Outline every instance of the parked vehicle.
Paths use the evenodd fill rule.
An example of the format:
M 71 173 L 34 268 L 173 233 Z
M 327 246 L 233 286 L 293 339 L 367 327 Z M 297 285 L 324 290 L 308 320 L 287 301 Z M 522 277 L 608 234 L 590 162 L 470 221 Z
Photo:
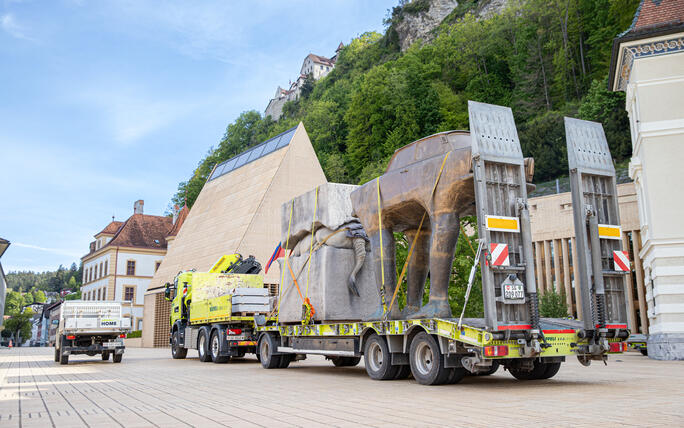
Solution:
M 75 300 L 64 302 L 60 305 L 59 322 L 56 335 L 54 359 L 61 364 L 68 364 L 70 355 L 85 354 L 90 356 L 101 355 L 103 361 L 108 360 L 111 354 L 114 363 L 121 363 L 125 348 L 123 340 L 131 328 L 130 318 L 122 316 L 122 303 L 111 302 Z

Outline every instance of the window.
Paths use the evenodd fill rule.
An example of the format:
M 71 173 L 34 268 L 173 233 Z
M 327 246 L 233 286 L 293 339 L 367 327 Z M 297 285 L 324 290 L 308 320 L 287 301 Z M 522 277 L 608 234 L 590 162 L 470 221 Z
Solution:
M 136 262 L 133 260 L 128 260 L 127 263 L 127 275 L 130 276 L 135 276 L 135 268 Z
M 132 286 L 126 286 L 124 289 L 124 301 L 132 301 L 134 298 L 134 292 L 135 288 Z
M 101 289 L 98 289 L 97 292 L 97 300 L 101 300 Z
M 84 270 L 83 275 L 83 282 L 84 284 L 88 282 L 88 271 L 86 270 Z
M 93 267 L 91 266 L 89 270 L 89 275 L 91 283 L 94 279 L 93 272 Z
M 143 322 L 143 320 L 142 319 L 138 319 L 137 322 L 137 330 L 142 330 Z
M 100 278 L 102 277 L 102 268 L 103 266 L 101 262 L 98 267 L 98 272 L 97 277 Z
M 109 261 L 105 260 L 104 265 L 104 274 L 105 276 L 109 273 L 107 272 L 108 270 L 108 262 Z
M 155 261 L 155 273 L 158 270 L 161 264 L 161 261 L 157 261 L 156 263 Z

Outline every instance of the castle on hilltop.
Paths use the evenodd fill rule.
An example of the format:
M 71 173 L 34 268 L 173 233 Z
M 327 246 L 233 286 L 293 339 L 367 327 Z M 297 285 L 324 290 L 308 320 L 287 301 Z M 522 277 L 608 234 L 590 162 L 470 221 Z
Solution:
M 310 75 L 315 81 L 324 77 L 334 68 L 337 57 L 344 45 L 340 43 L 335 52 L 335 54 L 332 58 L 328 58 L 310 53 L 304 60 L 298 78 L 293 82 L 291 82 L 288 90 L 278 86 L 274 97 L 269 102 L 264 114 L 264 116 L 271 116 L 272 119 L 277 121 L 282 114 L 283 105 L 288 101 L 293 101 L 298 99 L 306 79 Z

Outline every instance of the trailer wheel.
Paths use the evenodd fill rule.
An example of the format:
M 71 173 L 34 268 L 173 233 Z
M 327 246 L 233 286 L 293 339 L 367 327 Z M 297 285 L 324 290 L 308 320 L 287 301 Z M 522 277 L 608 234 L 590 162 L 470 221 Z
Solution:
M 391 380 L 395 378 L 400 367 L 396 365 L 391 365 L 391 355 L 385 338 L 373 333 L 366 341 L 364 349 L 364 362 L 367 373 L 373 380 Z
M 172 343 L 171 350 L 173 359 L 182 359 L 186 358 L 187 352 L 187 348 L 181 347 L 179 344 L 179 333 L 177 329 L 172 335 Z
M 62 349 L 60 347 L 60 361 L 59 361 L 61 365 L 66 365 L 68 364 L 69 356 L 68 354 L 64 353 Z
M 109 359 L 109 352 L 107 351 L 103 351 L 101 355 L 102 360 L 104 361 L 108 361 Z
M 427 385 L 436 385 L 445 383 L 449 377 L 450 371 L 444 367 L 444 361 L 440 352 L 439 345 L 434 337 L 425 332 L 419 332 L 411 342 L 409 359 L 413 376 L 420 384 Z
M 333 357 L 331 359 L 333 363 L 336 367 L 352 367 L 358 365 L 361 359 L 360 357 Z
M 211 362 L 211 355 L 209 345 L 209 338 L 207 337 L 207 333 L 206 329 L 202 328 L 199 332 L 198 345 L 197 347 L 199 356 L 199 360 L 202 362 Z
M 122 361 L 123 353 L 118 354 L 114 353 L 116 354 L 113 354 L 113 362 L 116 363 L 120 363 Z
M 54 354 L 54 360 L 55 362 L 59 362 L 60 360 L 60 350 L 55 343 L 54 349 L 55 347 Z
M 519 380 L 535 380 L 542 379 L 545 374 L 547 368 L 547 364 L 539 361 L 535 361 L 533 369 L 528 371 L 523 370 L 518 367 L 509 367 L 508 369 L 512 376 Z
M 493 374 L 499 369 L 499 365 L 500 365 L 498 361 L 492 361 L 492 365 L 490 369 L 489 370 L 473 374 L 475 376 L 488 376 Z
M 211 358 L 214 363 L 218 363 L 220 364 L 228 362 L 230 360 L 230 356 L 220 356 L 220 336 L 218 331 L 214 331 L 211 336 Z
M 561 366 L 561 362 L 557 362 L 555 363 L 545 363 L 546 368 L 542 376 L 539 377 L 539 379 L 549 379 L 556 375 L 558 372 Z
M 273 355 L 277 348 L 276 338 L 272 334 L 266 333 L 261 336 L 259 341 L 258 350 L 259 357 L 262 367 L 269 369 L 279 368 L 281 363 L 281 355 Z

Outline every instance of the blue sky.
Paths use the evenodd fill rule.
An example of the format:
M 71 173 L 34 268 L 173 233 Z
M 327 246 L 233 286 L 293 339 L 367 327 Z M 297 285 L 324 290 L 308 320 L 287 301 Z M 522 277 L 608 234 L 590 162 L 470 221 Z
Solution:
M 76 262 L 86 253 L 90 240 L 114 217 L 122 221 L 132 214 L 134 200 L 144 199 L 146 214 L 163 214 L 179 182 L 187 178 L 206 151 L 218 142 L 228 125 L 245 109 L 263 111 L 278 85 L 284 86 L 296 77 L 304 57 L 310 52 L 330 57 L 341 40 L 345 43 L 367 30 L 383 31 L 382 19 L 397 0 L 331 0 L 162 2 L 158 1 L 34 1 L 0 0 L 0 193 L 0 236 L 13 242 L 1 260 L 5 270 L 50 270 Z

